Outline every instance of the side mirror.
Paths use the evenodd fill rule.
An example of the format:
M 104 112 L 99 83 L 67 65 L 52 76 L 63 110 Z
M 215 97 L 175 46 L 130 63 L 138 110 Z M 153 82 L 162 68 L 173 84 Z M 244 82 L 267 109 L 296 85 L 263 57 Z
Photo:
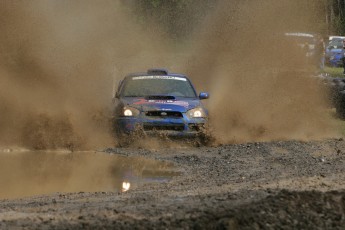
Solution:
M 209 93 L 203 92 L 202 91 L 199 95 L 199 99 L 203 100 L 204 99 L 208 99 L 209 97 Z

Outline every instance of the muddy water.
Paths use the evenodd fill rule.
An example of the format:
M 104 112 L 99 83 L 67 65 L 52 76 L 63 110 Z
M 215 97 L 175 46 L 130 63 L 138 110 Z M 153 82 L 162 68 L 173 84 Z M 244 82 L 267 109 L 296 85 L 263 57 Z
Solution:
M 107 154 L 99 152 L 59 152 L 37 151 L 35 152 L 24 151 L 20 152 L 0 152 L 0 199 L 16 198 L 44 194 L 49 194 L 59 192 L 95 192 L 99 191 L 112 192 L 124 192 L 141 184 L 151 182 L 163 182 L 172 178 L 176 173 L 172 171 L 172 165 L 167 163 L 140 158 L 128 157 Z

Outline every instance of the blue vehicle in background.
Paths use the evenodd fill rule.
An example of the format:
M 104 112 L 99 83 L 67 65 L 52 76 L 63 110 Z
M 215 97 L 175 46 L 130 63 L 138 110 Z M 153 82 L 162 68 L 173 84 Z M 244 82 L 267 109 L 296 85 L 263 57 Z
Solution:
M 324 69 L 325 59 L 325 55 L 324 57 L 325 49 L 324 41 L 321 35 L 312 33 L 293 32 L 285 33 L 284 44 L 287 44 L 295 55 L 295 60 L 299 60 L 300 64 L 304 65 L 304 68 L 309 67 L 316 67 L 320 69 Z M 295 64 L 294 68 L 299 67 Z
M 208 119 L 208 112 L 200 100 L 209 98 L 209 94 L 203 92 L 197 95 L 196 91 L 189 79 L 185 75 L 170 73 L 164 69 L 151 69 L 144 73 L 133 73 L 126 76 L 120 83 L 116 92 L 114 102 L 113 122 L 114 131 L 118 139 L 120 145 L 126 145 L 138 135 L 148 136 L 155 135 L 170 137 L 191 138 L 205 138 Z
M 342 60 L 344 57 L 343 40 L 345 39 L 337 38 L 332 39 L 326 48 L 325 55 L 325 59 L 326 65 L 333 67 L 341 67 L 343 66 L 343 62 Z

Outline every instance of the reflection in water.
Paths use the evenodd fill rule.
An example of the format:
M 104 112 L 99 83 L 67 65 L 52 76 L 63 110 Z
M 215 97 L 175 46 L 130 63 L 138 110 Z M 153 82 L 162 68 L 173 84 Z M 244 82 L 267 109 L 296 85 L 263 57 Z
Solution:
M 130 188 L 130 182 L 125 182 L 125 180 L 122 184 L 122 192 L 125 192 L 129 190 Z
M 14 198 L 59 192 L 95 192 L 99 191 L 116 192 L 124 192 L 134 188 L 144 183 L 153 182 L 161 182 L 169 180 L 171 177 L 177 175 L 173 170 L 172 164 L 151 160 L 141 157 L 136 158 L 113 155 L 97 152 L 76 152 L 72 153 L 60 152 L 0 152 L 0 199 L 9 198 Z

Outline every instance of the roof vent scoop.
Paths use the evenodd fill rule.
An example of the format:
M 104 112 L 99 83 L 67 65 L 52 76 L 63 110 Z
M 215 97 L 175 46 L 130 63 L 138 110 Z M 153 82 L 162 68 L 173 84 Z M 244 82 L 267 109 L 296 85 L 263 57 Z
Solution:
M 147 74 L 152 75 L 168 75 L 168 70 L 166 69 L 149 69 L 147 72 Z

